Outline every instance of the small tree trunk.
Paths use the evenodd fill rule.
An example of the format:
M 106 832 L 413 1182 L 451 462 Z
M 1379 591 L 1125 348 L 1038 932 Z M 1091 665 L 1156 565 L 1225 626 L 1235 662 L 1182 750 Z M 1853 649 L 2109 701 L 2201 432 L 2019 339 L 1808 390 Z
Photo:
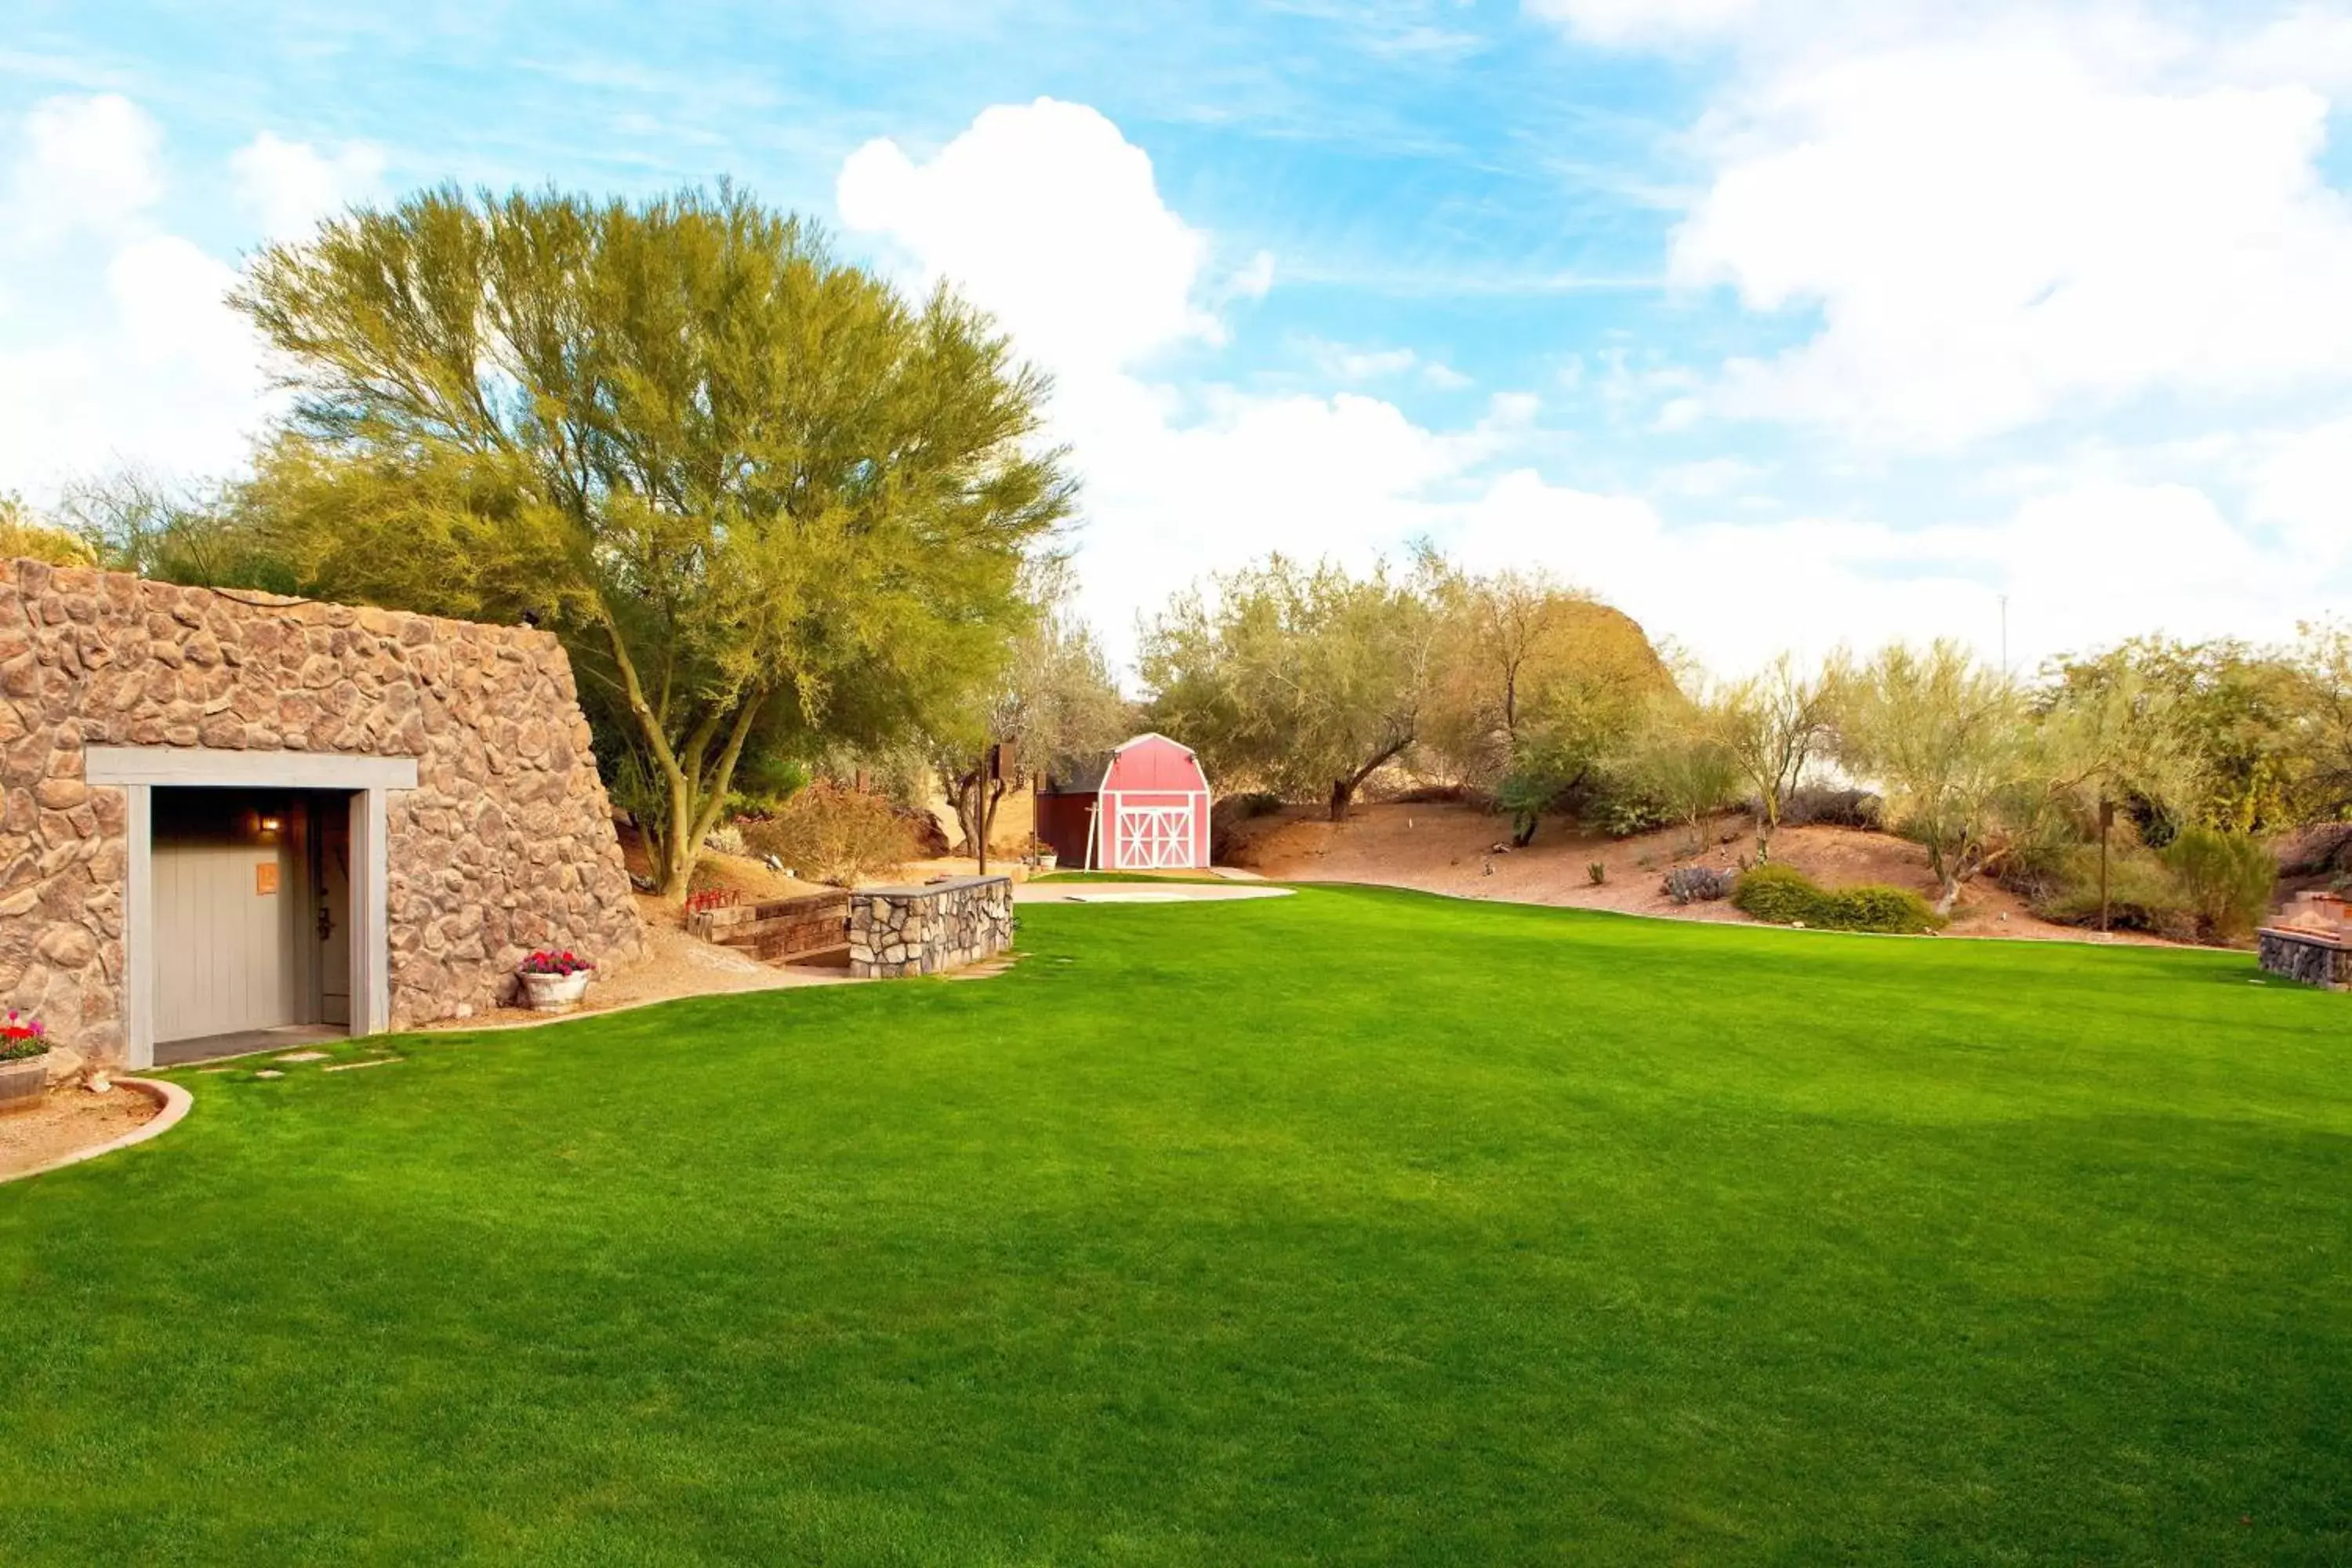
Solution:
M 1334 823 L 1343 823 L 1347 820 L 1355 787 L 1354 782 L 1347 780 L 1334 780 L 1331 786 L 1328 806 L 1328 819 Z
M 692 804 L 686 790 L 674 782 L 669 799 L 669 824 L 664 845 L 664 863 L 661 868 L 659 895 L 667 902 L 681 902 L 690 889 L 690 879 L 699 858 L 699 846 L 694 841 Z
M 980 824 L 978 867 L 980 874 L 986 875 L 988 868 L 988 855 L 994 822 L 1006 790 L 1006 783 L 1001 777 L 989 781 L 983 787 L 985 791 L 984 802 L 979 808 Z
M 1960 889 L 1960 882 L 1957 877 L 1948 876 L 1942 879 L 1940 894 L 1932 907 L 1937 917 L 1948 917 L 1956 905 Z

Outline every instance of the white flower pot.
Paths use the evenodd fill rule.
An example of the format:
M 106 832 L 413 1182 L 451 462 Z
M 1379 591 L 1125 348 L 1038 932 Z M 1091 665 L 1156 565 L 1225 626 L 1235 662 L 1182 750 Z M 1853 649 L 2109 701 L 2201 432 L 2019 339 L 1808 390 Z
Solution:
M 525 973 L 521 975 L 529 1005 L 535 1011 L 560 1013 L 574 1010 L 580 1005 L 592 975 L 587 970 L 568 975 Z

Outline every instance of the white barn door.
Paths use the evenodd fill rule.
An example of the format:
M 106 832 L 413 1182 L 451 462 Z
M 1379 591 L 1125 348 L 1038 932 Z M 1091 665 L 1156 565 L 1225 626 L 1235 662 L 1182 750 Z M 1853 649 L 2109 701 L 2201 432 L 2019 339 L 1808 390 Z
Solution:
M 1189 803 L 1182 805 L 1119 806 L 1117 816 L 1120 869 L 1191 868 L 1193 863 L 1193 806 Z

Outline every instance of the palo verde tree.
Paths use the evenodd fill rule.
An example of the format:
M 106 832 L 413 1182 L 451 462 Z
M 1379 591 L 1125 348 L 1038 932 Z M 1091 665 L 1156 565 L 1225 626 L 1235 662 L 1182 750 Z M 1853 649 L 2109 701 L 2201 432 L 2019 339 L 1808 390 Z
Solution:
M 1824 671 L 1801 671 L 1785 653 L 1756 675 L 1727 685 L 1703 700 L 1717 736 L 1742 782 L 1757 801 L 1756 834 L 1759 863 L 1769 861 L 1771 838 L 1780 825 L 1786 798 L 1801 781 L 1808 768 L 1834 741 L 1835 684 Z
M 1276 555 L 1181 595 L 1145 630 L 1139 664 L 1153 724 L 1195 749 L 1217 776 L 1294 796 L 1320 795 L 1334 821 L 1344 821 L 1356 793 L 1372 773 L 1414 743 L 1428 681 L 1433 616 L 1428 595 L 1415 584 L 1396 582 L 1383 566 L 1359 579 L 1329 562 L 1312 568 Z
M 1685 829 L 1686 852 L 1696 853 L 1702 847 L 1701 825 L 1707 816 L 1735 800 L 1743 776 L 1725 739 L 1726 722 L 1720 711 L 1709 708 L 1705 699 L 1694 699 L 1672 688 L 1654 695 L 1635 723 L 1615 764 L 1636 788 Z
M 1887 647 L 1861 668 L 1840 671 L 1840 761 L 1847 769 L 1881 784 L 1894 826 L 1926 848 L 1939 888 L 1937 913 L 1949 914 L 1964 884 L 1997 863 L 2052 792 L 2052 782 L 2022 690 L 2003 673 L 1985 668 L 1956 643 L 1941 639 L 1922 652 L 1899 644 Z
M 597 725 L 634 773 L 666 896 L 680 897 L 748 746 L 820 744 L 852 713 L 871 728 L 909 727 L 933 704 L 955 699 L 1025 618 L 1018 581 L 1025 552 L 1066 514 L 1072 492 L 1058 453 L 1036 445 L 1045 384 L 983 317 L 944 289 L 916 304 L 830 253 L 816 229 L 725 188 L 634 204 L 543 192 L 472 198 L 445 188 L 331 221 L 310 240 L 262 252 L 238 300 L 282 358 L 296 400 L 288 428 L 264 450 L 249 496 L 306 585 L 383 603 L 496 619 L 534 616 L 566 640 Z

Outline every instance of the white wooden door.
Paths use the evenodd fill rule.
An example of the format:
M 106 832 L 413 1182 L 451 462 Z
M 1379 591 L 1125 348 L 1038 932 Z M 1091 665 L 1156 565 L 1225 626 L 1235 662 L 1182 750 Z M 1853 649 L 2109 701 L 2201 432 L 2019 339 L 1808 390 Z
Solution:
M 244 1030 L 274 1027 L 302 1021 L 298 967 L 292 959 L 289 907 L 300 903 L 304 879 L 284 843 L 156 842 L 152 858 L 156 988 L 155 1037 L 159 1041 L 181 1040 Z
M 1139 806 L 1119 805 L 1118 816 L 1120 869 L 1188 868 L 1192 865 L 1193 812 L 1189 803 L 1180 806 L 1151 805 Z

